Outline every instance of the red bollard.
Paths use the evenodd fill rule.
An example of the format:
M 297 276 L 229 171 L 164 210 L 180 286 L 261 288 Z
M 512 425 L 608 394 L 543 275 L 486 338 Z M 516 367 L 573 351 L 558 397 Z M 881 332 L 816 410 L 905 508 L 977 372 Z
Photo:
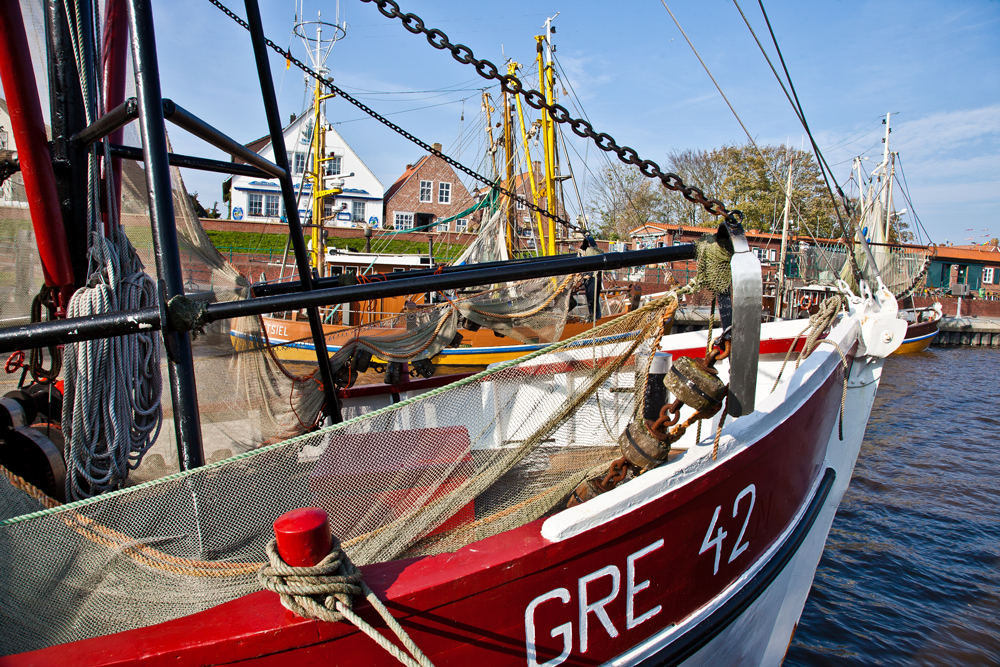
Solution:
M 321 508 L 301 508 L 285 513 L 276 520 L 273 525 L 277 543 L 277 549 L 282 559 L 287 565 L 295 567 L 309 567 L 315 565 L 329 554 L 332 544 L 331 532 L 326 511 Z

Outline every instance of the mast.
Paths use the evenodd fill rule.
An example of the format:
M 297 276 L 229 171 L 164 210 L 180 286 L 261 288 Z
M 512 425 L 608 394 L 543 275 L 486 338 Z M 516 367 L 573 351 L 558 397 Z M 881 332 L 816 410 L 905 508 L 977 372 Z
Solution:
M 533 203 L 538 207 L 539 201 L 538 189 L 534 170 L 534 165 L 531 157 L 529 145 L 529 134 L 525 125 L 525 120 L 520 96 L 515 97 L 520 124 L 525 160 L 527 166 Z M 537 223 L 538 233 L 537 241 L 535 245 L 536 255 L 546 255 L 546 251 L 544 243 L 544 231 L 541 213 L 536 210 L 535 215 Z
M 325 173 L 327 164 L 336 158 L 327 155 L 326 146 L 327 123 L 323 111 L 325 101 L 332 98 L 334 94 L 325 94 L 321 81 L 313 81 L 313 108 L 312 131 L 309 146 L 310 155 L 301 179 L 311 181 L 311 218 L 310 233 L 312 249 L 309 253 L 310 264 L 322 278 L 326 276 L 326 258 L 324 232 L 324 199 L 329 196 L 335 196 L 343 192 L 343 178 L 334 179 L 330 188 L 326 187 Z M 346 23 L 340 22 L 338 1 L 336 18 L 333 23 L 323 21 L 322 12 L 318 11 L 316 21 L 305 21 L 304 2 L 298 2 L 296 8 L 297 21 L 292 32 L 302 41 L 313 67 L 325 81 L 330 72 L 325 64 L 335 44 L 346 35 Z M 306 30 L 315 24 L 315 37 L 308 36 Z M 323 36 L 324 25 L 332 30 L 332 36 Z
M 890 154 L 889 145 L 890 123 L 891 113 L 887 113 L 885 121 L 886 128 L 884 141 L 884 151 L 883 160 L 881 166 L 882 171 L 880 175 L 880 179 L 888 177 L 888 181 L 883 188 L 882 197 L 883 201 L 882 214 L 883 218 L 882 222 L 882 242 L 888 242 L 889 234 L 889 207 L 891 200 L 891 194 L 892 182 L 889 176 L 889 170 Z
M 775 317 L 780 315 L 784 292 L 784 279 L 788 232 L 790 216 L 790 200 L 792 189 L 792 185 L 794 154 L 789 153 L 789 161 L 785 203 L 784 210 L 782 238 L 780 253 L 777 289 L 775 307 Z
M 484 90 L 483 95 L 483 101 L 482 105 L 486 122 L 486 131 L 488 138 L 488 143 L 492 166 L 492 175 L 494 179 L 498 178 L 499 174 L 496 161 L 496 146 L 493 135 L 492 112 L 495 110 L 491 103 L 491 99 L 489 93 Z
M 509 191 L 516 194 L 516 187 L 513 170 L 514 155 L 512 117 L 512 107 L 508 91 L 504 90 L 503 95 L 503 124 L 506 183 Z M 516 230 L 515 223 L 515 205 L 513 196 L 508 196 L 506 204 L 506 231 L 505 236 L 509 256 L 513 257 L 513 242 Z M 512 75 L 516 72 L 517 63 L 511 61 L 508 65 L 508 74 Z
M 888 243 L 890 238 L 889 233 L 890 229 L 892 205 L 892 195 L 894 176 L 895 156 L 896 158 L 897 153 L 890 153 L 889 157 L 890 161 L 890 168 L 887 186 L 886 209 L 886 216 L 885 239 L 886 243 Z
M 544 25 L 545 34 L 536 38 L 537 63 L 539 71 L 540 89 L 548 104 L 554 104 L 554 68 L 552 54 L 553 49 L 551 38 L 554 28 L 551 24 L 552 20 L 558 16 L 558 11 L 554 16 L 547 18 Z M 556 176 L 554 122 L 547 112 L 543 111 L 541 115 L 542 123 L 543 142 L 545 153 L 545 185 L 546 209 L 551 215 L 556 213 L 555 180 Z M 556 255 L 555 234 L 555 223 L 553 218 L 549 216 L 547 228 L 547 254 Z

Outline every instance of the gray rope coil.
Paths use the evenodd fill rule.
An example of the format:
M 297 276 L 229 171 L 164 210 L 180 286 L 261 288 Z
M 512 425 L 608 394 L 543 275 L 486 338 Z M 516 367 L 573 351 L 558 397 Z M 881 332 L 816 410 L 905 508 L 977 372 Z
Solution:
M 330 553 L 314 567 L 294 567 L 286 564 L 278 552 L 276 540 L 271 540 L 266 549 L 269 563 L 257 573 L 262 587 L 278 594 L 283 606 L 299 616 L 331 622 L 349 621 L 407 667 L 434 667 L 432 663 L 413 641 L 371 589 L 365 584 L 360 573 L 343 550 L 338 539 L 334 535 Z M 353 612 L 353 597 L 362 594 L 396 635 L 409 654 L 389 641 L 372 626 Z

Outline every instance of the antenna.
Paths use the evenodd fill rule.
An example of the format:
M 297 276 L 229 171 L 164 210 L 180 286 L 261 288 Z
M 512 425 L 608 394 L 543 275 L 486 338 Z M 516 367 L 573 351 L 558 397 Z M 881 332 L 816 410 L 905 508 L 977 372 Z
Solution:
M 296 22 L 293 28 L 293 33 L 303 42 L 311 67 L 324 77 L 328 76 L 329 70 L 324 66 L 335 43 L 346 36 L 346 20 L 340 21 L 340 2 L 337 0 L 334 22 L 323 21 L 321 11 L 317 10 L 317 18 L 313 20 L 305 20 L 305 0 L 297 0 L 296 7 Z M 324 36 L 324 28 L 328 32 Z

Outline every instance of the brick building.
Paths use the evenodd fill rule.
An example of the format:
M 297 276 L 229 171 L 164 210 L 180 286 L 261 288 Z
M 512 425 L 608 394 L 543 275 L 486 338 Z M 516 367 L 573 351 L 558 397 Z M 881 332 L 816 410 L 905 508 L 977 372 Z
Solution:
M 447 219 L 473 206 L 475 201 L 450 165 L 438 156 L 432 154 L 421 157 L 415 164 L 407 165 L 406 170 L 387 191 L 384 198 L 383 219 L 396 230 L 416 229 L 430 225 L 436 221 Z M 461 233 L 468 231 L 472 216 L 451 221 L 447 226 L 430 228 L 420 231 L 453 232 Z M 441 144 L 434 144 L 432 148 L 441 151 Z

